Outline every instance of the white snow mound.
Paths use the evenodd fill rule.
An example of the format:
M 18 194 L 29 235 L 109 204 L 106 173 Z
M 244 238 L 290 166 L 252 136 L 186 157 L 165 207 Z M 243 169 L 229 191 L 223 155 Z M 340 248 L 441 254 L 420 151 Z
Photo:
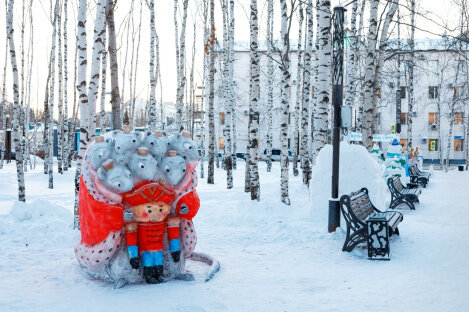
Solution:
M 22 222 L 29 221 L 34 223 L 39 222 L 43 223 L 46 220 L 54 222 L 58 221 L 64 223 L 69 223 L 73 218 L 70 211 L 60 206 L 45 200 L 35 200 L 35 201 L 23 203 L 23 202 L 16 201 L 11 209 L 10 214 L 15 222 Z
M 345 141 L 340 143 L 339 195 L 339 200 L 342 195 L 347 194 L 365 187 L 368 189 L 372 203 L 380 210 L 385 210 L 385 200 L 387 193 L 387 186 L 382 177 L 382 168 L 363 146 L 359 145 L 351 145 Z M 332 145 L 326 145 L 320 152 L 312 171 L 312 177 L 310 185 L 311 215 L 314 220 L 319 222 L 325 231 L 327 223 L 329 199 L 331 198 L 332 168 Z M 342 219 L 341 224 L 345 225 Z

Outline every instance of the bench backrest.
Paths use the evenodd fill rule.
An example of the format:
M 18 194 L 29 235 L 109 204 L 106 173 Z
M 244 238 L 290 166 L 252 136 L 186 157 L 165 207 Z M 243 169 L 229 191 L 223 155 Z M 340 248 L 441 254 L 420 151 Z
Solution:
M 368 195 L 368 191 L 365 187 L 360 190 L 352 193 L 348 195 L 343 195 L 340 200 L 342 213 L 348 224 L 355 228 L 364 227 L 364 220 L 376 210 L 372 204 Z
M 392 179 L 392 184 L 394 187 L 398 192 L 402 192 L 402 191 L 404 188 L 402 184 L 399 176 L 395 175 L 392 177 L 388 179 Z
M 417 165 L 412 165 L 409 169 L 411 175 L 419 175 L 419 174 L 418 170 Z

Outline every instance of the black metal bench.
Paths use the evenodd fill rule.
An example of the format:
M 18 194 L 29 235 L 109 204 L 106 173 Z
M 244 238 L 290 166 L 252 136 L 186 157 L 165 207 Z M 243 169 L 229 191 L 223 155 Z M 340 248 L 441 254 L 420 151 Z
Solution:
M 398 225 L 403 219 L 401 212 L 391 211 L 381 212 L 371 203 L 366 187 L 348 195 L 343 195 L 340 199 L 342 213 L 347 225 L 347 230 L 346 239 L 343 246 L 342 251 L 351 252 L 359 243 L 368 242 L 368 254 L 370 258 L 374 258 L 373 255 L 386 253 L 386 248 L 389 256 L 389 237 L 395 234 L 399 235 Z M 372 220 L 385 221 L 379 225 Z
M 430 174 L 428 173 L 419 171 L 417 164 L 409 167 L 409 171 L 410 179 L 411 183 L 416 184 L 422 185 L 425 189 L 429 181 L 429 178 Z
M 421 193 L 421 189 L 417 188 L 412 188 L 412 189 L 404 187 L 401 182 L 400 177 L 396 175 L 392 177 L 388 178 L 387 184 L 391 194 L 391 200 L 389 208 L 393 209 L 397 207 L 398 205 L 403 204 L 407 205 L 411 210 L 415 210 L 415 206 L 414 203 L 419 203 L 418 195 L 422 194 Z

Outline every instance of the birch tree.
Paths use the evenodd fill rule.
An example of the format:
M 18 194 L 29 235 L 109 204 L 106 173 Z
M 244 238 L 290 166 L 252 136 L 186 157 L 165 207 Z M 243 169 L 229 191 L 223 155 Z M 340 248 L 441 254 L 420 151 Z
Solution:
M 415 0 L 410 0 L 411 28 L 411 33 L 409 43 L 410 52 L 409 55 L 410 57 L 408 63 L 409 72 L 408 85 L 409 83 L 408 92 L 409 97 L 408 102 L 408 117 L 407 140 L 407 146 L 408 152 L 413 147 L 412 134 L 412 129 L 413 123 L 412 119 L 414 102 L 414 60 L 415 42 L 414 37 L 415 39 Z
M 58 167 L 58 173 L 63 174 L 63 149 L 64 141 L 63 136 L 64 126 L 63 103 L 63 70 L 62 47 L 62 15 L 60 3 L 59 4 L 57 18 L 57 23 L 58 51 L 57 61 L 58 65 L 58 123 L 57 127 L 58 149 L 57 159 Z
M 107 0 L 106 11 L 106 21 L 108 33 L 108 47 L 110 68 L 111 84 L 111 104 L 112 108 L 111 117 L 111 129 L 116 130 L 122 129 L 121 116 L 120 96 L 119 92 L 118 69 L 117 57 L 116 36 L 114 17 L 114 11 L 115 5 L 114 0 Z
M 345 98 L 345 106 L 348 106 L 352 107 L 354 103 L 355 83 L 354 78 L 356 67 L 357 43 L 357 36 L 356 23 L 357 17 L 358 1 L 354 1 L 352 5 L 351 19 L 350 38 L 350 45 L 347 66 L 347 84 Z
M 300 1 L 298 8 L 299 29 L 298 34 L 297 57 L 297 65 L 296 88 L 296 98 L 295 109 L 293 113 L 294 128 L 293 145 L 293 173 L 296 177 L 299 173 L 298 168 L 299 141 L 300 123 L 300 106 L 302 103 L 303 98 L 302 95 L 302 76 L 304 75 L 302 46 L 303 34 L 302 32 L 303 28 L 304 14 L 302 4 Z
M 226 98 L 225 113 L 225 123 L 223 131 L 224 141 L 224 163 L 227 176 L 227 189 L 231 189 L 233 186 L 233 180 L 232 167 L 233 159 L 231 153 L 231 147 L 232 143 L 231 138 L 231 126 L 233 105 L 232 96 L 232 85 L 233 81 L 231 69 L 231 27 L 230 12 L 228 9 L 228 4 L 226 0 L 222 4 L 223 14 L 224 38 L 223 42 L 224 54 L 224 62 L 223 66 L 225 79 L 224 93 Z
M 214 5 L 214 0 L 210 0 L 210 35 L 209 40 L 207 44 L 209 53 L 209 65 L 208 69 L 209 77 L 209 96 L 208 107 L 209 129 L 209 158 L 207 178 L 207 184 L 214 184 L 214 168 L 215 146 L 215 129 L 214 106 L 214 86 L 215 64 L 215 59 L 214 46 L 216 41 L 215 30 Z
M 150 12 L 150 30 L 151 28 L 150 37 L 150 61 L 149 65 L 150 83 L 150 96 L 149 107 L 148 122 L 150 130 L 153 132 L 156 130 L 156 87 L 157 81 L 155 69 L 155 42 L 157 42 L 157 37 L 155 25 L 155 19 L 154 0 L 150 0 L 147 4 L 149 8 Z
M 311 177 L 311 172 L 309 160 L 308 145 L 309 133 L 309 110 L 311 103 L 311 73 L 312 67 L 311 61 L 313 45 L 313 30 L 314 26 L 313 22 L 312 5 L 312 0 L 308 0 L 306 11 L 306 34 L 304 64 L 303 98 L 303 102 L 301 118 L 301 165 L 303 181 L 304 185 L 308 185 Z
M 26 172 L 27 168 L 28 161 L 32 170 L 30 159 L 29 129 L 30 117 L 31 90 L 32 65 L 33 63 L 33 27 L 32 4 L 32 0 L 30 0 L 29 5 L 29 18 L 30 24 L 29 35 L 28 54 L 27 59 L 28 59 L 27 92 L 27 96 L 26 100 L 27 102 L 25 118 L 25 140 L 26 140 L 24 156 L 24 166 Z
M 8 56 L 8 40 L 5 40 L 5 48 L 4 59 L 5 61 L 3 71 L 2 95 L 1 104 L 1 112 L 2 120 L 1 120 L 4 137 L 3 136 L 3 141 L 5 145 L 5 148 L 0 148 L 0 169 L 3 168 L 3 164 L 5 155 L 6 145 L 6 127 L 7 129 L 6 119 L 6 76 Z M 8 8 L 6 4 L 5 10 L 6 14 L 5 15 L 6 19 L 5 19 L 7 22 L 8 18 Z M 6 30 L 6 35 L 8 39 L 8 27 Z
M 184 95 L 184 91 L 185 87 L 186 79 L 184 72 L 185 68 L 185 39 L 186 25 L 188 4 L 188 0 L 183 0 L 183 14 L 181 22 L 181 31 L 179 35 L 178 30 L 177 16 L 178 4 L 178 0 L 174 0 L 174 12 L 175 34 L 176 56 L 177 68 L 177 80 L 176 103 L 176 129 L 179 131 L 183 129 L 183 117 Z
M 13 24 L 13 18 L 14 0 L 9 0 L 8 7 L 6 24 L 7 38 L 9 43 L 11 70 L 12 68 L 13 86 L 14 114 L 13 119 L 14 143 L 16 147 L 16 166 L 18 186 L 18 200 L 24 202 L 26 201 L 24 176 L 23 157 L 23 151 L 21 150 L 20 137 L 21 136 L 20 129 L 21 129 L 20 124 L 21 111 L 19 100 L 19 87 L 18 70 L 17 66 L 15 44 L 13 35 L 14 31 Z
M 313 164 L 315 164 L 316 158 L 320 150 L 326 144 L 328 115 L 328 109 L 330 101 L 330 93 L 331 79 L 330 75 L 331 69 L 331 53 L 330 30 L 331 23 L 330 0 L 320 0 L 318 10 L 318 20 L 319 24 L 318 33 L 319 44 L 318 57 L 318 74 L 317 97 L 317 101 L 314 116 L 314 120 L 313 141 L 312 145 L 313 153 Z
M 67 31 L 68 19 L 68 0 L 64 0 L 63 5 L 64 18 L 63 27 L 63 42 L 64 46 L 63 55 L 64 81 L 64 101 L 63 99 L 64 107 L 64 119 L 65 121 L 63 135 L 63 139 L 62 143 L 64 147 L 62 154 L 64 165 L 63 170 L 68 172 L 68 168 L 71 167 L 69 155 L 70 153 L 69 147 L 70 145 L 69 141 L 70 139 L 69 132 L 74 132 L 74 130 L 70 129 L 68 121 L 69 121 L 68 102 L 68 35 Z
M 106 84 L 107 61 L 106 36 L 106 22 L 105 24 L 102 36 L 103 47 L 101 58 L 101 85 L 100 108 L 100 125 L 101 135 L 105 133 L 106 129 L 106 119 L 105 106 Z
M 231 109 L 231 120 L 232 128 L 231 132 L 232 136 L 232 148 L 231 152 L 232 162 L 232 168 L 236 170 L 237 159 L 236 155 L 237 147 L 237 127 L 236 129 L 237 121 L 237 116 L 236 101 L 234 87 L 234 41 L 235 27 L 234 4 L 234 0 L 229 0 L 229 14 L 230 18 L 229 37 L 229 51 L 230 49 L 229 58 L 229 101 Z
M 267 172 L 271 172 L 272 164 L 272 156 L 273 126 L 272 122 L 273 100 L 273 79 L 274 75 L 273 56 L 273 21 L 274 9 L 273 0 L 268 0 L 267 25 L 267 94 L 267 107 L 266 114 L 267 120 L 266 149 L 266 158 Z
M 258 168 L 258 164 L 259 132 L 259 114 L 258 101 L 260 92 L 259 85 L 260 72 L 259 65 L 258 42 L 258 21 L 257 0 L 251 0 L 250 9 L 250 71 L 250 94 L 249 117 L 249 145 L 250 157 L 249 161 L 250 173 L 250 184 L 251 200 L 260 200 L 260 188 Z
M 280 70 L 282 73 L 282 79 L 281 83 L 282 87 L 281 94 L 281 109 L 282 113 L 281 122 L 281 153 L 280 157 L 281 175 L 281 200 L 285 205 L 290 205 L 289 192 L 288 186 L 289 180 L 289 173 L 288 169 L 289 165 L 288 152 L 288 121 L 290 102 L 290 82 L 291 78 L 290 67 L 290 61 L 289 56 L 290 50 L 289 33 L 291 22 L 291 15 L 288 17 L 287 5 L 286 0 L 280 0 L 281 12 L 281 34 L 282 46 L 280 66 Z M 292 6 L 292 12 L 293 10 L 293 4 Z
M 362 133 L 363 145 L 369 150 L 372 148 L 372 112 L 373 92 L 375 88 L 374 82 L 375 84 L 374 75 L 375 71 L 377 30 L 377 16 L 379 0 L 371 0 L 370 5 L 370 25 L 368 34 L 367 55 L 366 59 L 365 76 L 364 97 L 363 122 Z

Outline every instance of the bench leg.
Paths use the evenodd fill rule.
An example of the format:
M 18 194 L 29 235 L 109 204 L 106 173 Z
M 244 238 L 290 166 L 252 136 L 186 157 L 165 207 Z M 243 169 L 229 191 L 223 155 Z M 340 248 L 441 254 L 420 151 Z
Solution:
M 390 260 L 389 234 L 389 229 L 387 221 L 368 221 L 368 258 L 372 260 Z
M 358 244 L 366 241 L 363 237 L 363 236 L 362 232 L 366 229 L 363 229 L 363 231 L 358 231 L 351 234 L 350 233 L 350 228 L 351 227 L 347 226 L 347 232 L 346 239 L 344 243 L 342 251 L 344 251 L 351 252 Z

